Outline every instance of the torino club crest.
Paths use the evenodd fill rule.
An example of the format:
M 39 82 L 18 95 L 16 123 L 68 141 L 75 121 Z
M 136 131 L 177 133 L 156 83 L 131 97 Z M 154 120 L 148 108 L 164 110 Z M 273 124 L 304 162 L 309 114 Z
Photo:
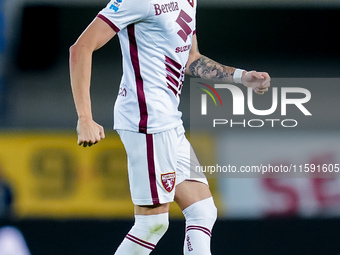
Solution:
M 175 184 L 176 176 L 175 172 L 170 173 L 162 174 L 161 173 L 161 178 L 162 184 L 165 190 L 170 193 L 174 188 Z
M 188 0 L 189 4 L 193 7 L 194 7 L 194 0 Z

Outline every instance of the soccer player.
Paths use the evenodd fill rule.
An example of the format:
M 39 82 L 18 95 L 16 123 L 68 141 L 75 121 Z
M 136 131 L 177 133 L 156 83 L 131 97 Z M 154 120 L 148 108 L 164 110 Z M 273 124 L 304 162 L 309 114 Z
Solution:
M 185 74 L 203 78 L 210 78 L 225 82 L 243 83 L 246 87 L 252 87 L 257 94 L 265 93 L 270 85 L 270 78 L 267 73 L 253 71 L 249 72 L 222 65 L 200 54 L 198 50 L 195 23 L 197 0 L 164 0 L 160 1 L 144 0 L 112 0 L 95 18 L 70 49 L 70 64 L 71 84 L 78 117 L 77 131 L 79 145 L 90 146 L 105 138 L 103 127 L 94 122 L 91 111 L 90 88 L 92 54 L 117 34 L 119 36 L 123 58 L 123 75 L 114 110 L 114 129 L 118 132 L 127 152 L 129 180 L 132 200 L 135 206 L 135 223 L 116 251 L 116 255 L 138 254 L 143 255 L 150 253 L 167 230 L 169 203 L 175 201 L 182 210 L 186 221 L 186 233 L 183 250 L 184 254 L 201 255 L 211 254 L 210 249 L 211 230 L 218 215 L 205 177 L 190 175 L 190 166 L 199 165 L 198 160 L 190 155 L 191 147 L 185 136 L 180 113 L 178 107 L 181 90 Z

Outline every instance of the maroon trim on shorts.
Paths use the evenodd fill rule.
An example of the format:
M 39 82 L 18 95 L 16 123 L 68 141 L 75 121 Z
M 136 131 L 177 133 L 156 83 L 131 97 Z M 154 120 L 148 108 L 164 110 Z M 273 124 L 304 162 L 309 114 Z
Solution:
M 154 157 L 153 139 L 153 135 L 151 134 L 146 134 L 147 157 L 148 168 L 149 176 L 149 180 L 151 193 L 152 199 L 154 205 L 159 204 L 159 198 L 157 190 L 156 175 Z
M 102 14 L 98 14 L 97 17 L 101 19 L 105 22 L 117 33 L 121 30 L 116 26 L 116 25 L 103 15 Z
M 145 241 L 134 236 L 130 234 L 127 234 L 125 238 L 145 248 L 152 250 L 154 249 L 156 245 L 153 244 Z
M 137 94 L 140 113 L 139 132 L 142 133 L 147 133 L 147 125 L 148 115 L 146 102 L 144 90 L 144 85 L 143 80 L 141 76 L 137 45 L 136 41 L 135 32 L 135 26 L 136 25 L 132 24 L 127 27 L 129 40 L 130 50 L 130 56 L 135 75 L 136 84 L 136 88 Z

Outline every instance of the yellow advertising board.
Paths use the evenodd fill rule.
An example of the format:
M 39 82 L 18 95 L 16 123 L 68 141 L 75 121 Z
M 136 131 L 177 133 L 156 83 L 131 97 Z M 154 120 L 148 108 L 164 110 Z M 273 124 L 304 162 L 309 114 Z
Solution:
M 133 205 L 130 199 L 127 171 L 127 161 L 124 147 L 116 133 L 109 133 L 103 141 L 89 148 L 84 148 L 77 145 L 77 138 L 74 132 L 2 132 L 0 136 L 0 168 L 5 178 L 11 186 L 14 194 L 14 209 L 18 218 L 37 217 L 68 218 L 72 217 L 93 218 L 122 218 L 133 217 Z M 170 214 L 174 217 L 182 217 L 180 211 L 176 205 L 172 205 Z M 207 141 L 213 142 L 207 136 L 205 140 L 203 135 L 200 139 L 206 145 L 201 148 L 206 148 Z M 212 150 L 201 153 L 207 157 L 214 155 Z

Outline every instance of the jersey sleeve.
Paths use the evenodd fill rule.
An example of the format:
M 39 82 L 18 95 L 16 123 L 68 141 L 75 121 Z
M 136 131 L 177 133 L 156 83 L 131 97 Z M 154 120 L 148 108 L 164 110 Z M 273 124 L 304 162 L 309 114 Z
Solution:
M 143 19 L 148 15 L 149 11 L 149 1 L 145 0 L 111 0 L 104 9 L 102 9 L 96 17 L 100 18 L 110 25 L 114 31 L 118 33 L 118 32 L 123 29 L 129 25 L 137 22 Z

